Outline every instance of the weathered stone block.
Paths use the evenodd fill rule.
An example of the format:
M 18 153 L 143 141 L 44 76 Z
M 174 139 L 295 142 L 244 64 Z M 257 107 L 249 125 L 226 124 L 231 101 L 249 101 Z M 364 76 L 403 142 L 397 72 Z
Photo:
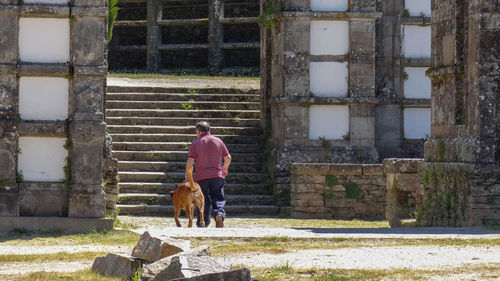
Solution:
M 380 176 L 384 175 L 384 169 L 383 165 L 379 164 L 367 164 L 362 166 L 363 170 L 363 175 L 366 176 Z
M 333 175 L 362 175 L 362 167 L 361 165 L 353 164 L 333 164 L 335 165 L 330 165 L 330 168 L 328 174 Z
M 230 271 L 211 273 L 198 276 L 191 277 L 178 279 L 174 279 L 177 281 L 214 281 L 229 280 L 248 281 L 252 280 L 251 275 L 249 269 L 245 268 L 241 268 L 243 269 L 239 269 Z
M 17 63 L 18 35 L 18 21 L 16 15 L 6 15 L 4 14 L 0 16 L 0 35 L 2 48 L 0 50 L 0 63 L 13 64 Z
M 420 173 L 422 168 L 422 164 L 424 163 L 423 159 L 417 158 L 413 159 L 407 158 L 389 158 L 383 160 L 384 171 L 387 173 Z
M 132 254 L 133 256 L 149 262 L 155 262 L 165 257 L 171 256 L 178 253 L 186 251 L 190 249 L 190 241 L 186 240 L 182 240 L 166 238 L 159 239 L 161 238 L 152 237 L 146 230 L 141 237 L 138 243 L 134 248 Z
M 0 181 L 8 183 L 10 183 L 13 177 L 15 170 L 16 165 L 15 160 L 13 154 L 9 151 L 1 149 L 0 150 Z M 0 185 L 4 185 L 1 182 Z
M 78 217 L 95 218 L 104 218 L 106 214 L 106 210 L 105 206 L 106 202 L 105 198 L 105 194 L 99 186 L 93 190 L 87 191 L 81 191 L 77 190 L 69 192 L 68 201 L 68 216 L 78 218 Z
M 97 257 L 94 261 L 92 267 L 92 271 L 99 274 L 107 276 L 127 278 L 132 278 L 134 274 L 141 265 L 140 260 L 134 257 L 127 254 L 109 254 L 104 257 Z
M 104 55 L 106 48 L 106 37 L 102 35 L 106 33 L 105 18 L 91 17 L 78 17 L 74 23 L 73 27 L 74 37 L 73 46 L 74 50 L 73 55 L 73 63 L 77 65 L 101 65 L 105 64 L 105 59 Z
M 84 142 L 72 141 L 72 153 L 70 157 L 71 163 L 71 179 L 73 184 L 80 185 L 98 185 L 102 184 L 102 163 L 103 157 L 102 148 L 103 144 L 98 142 Z
M 193 277 L 213 273 L 229 271 L 231 265 L 221 264 L 213 258 L 209 256 L 202 256 L 187 254 L 180 254 L 178 255 L 172 256 L 161 260 L 165 266 L 162 270 L 158 272 L 152 280 L 169 280 L 179 278 Z
M 17 79 L 15 74 L 2 74 L 0 77 L 0 112 L 14 112 L 18 102 L 18 95 L 16 94 L 17 90 Z M 5 127 L 0 129 L 0 138 L 3 136 L 2 131 L 9 129 Z
M 25 183 L 21 183 L 19 189 L 19 216 L 47 216 L 64 217 L 68 215 L 68 210 L 67 187 L 62 184 L 45 184 Z
M 17 216 L 18 214 L 18 198 L 17 187 L 13 186 L 4 186 L 0 187 L 0 216 Z

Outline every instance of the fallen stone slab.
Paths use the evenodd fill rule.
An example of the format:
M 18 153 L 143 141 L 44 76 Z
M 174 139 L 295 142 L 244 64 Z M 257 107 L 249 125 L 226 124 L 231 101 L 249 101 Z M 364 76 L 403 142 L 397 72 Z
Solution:
M 231 271 L 219 272 L 207 274 L 186 278 L 181 278 L 171 280 L 173 281 L 251 281 L 252 279 L 251 274 L 249 269 L 243 268 L 244 269 L 233 270 Z
M 138 243 L 134 248 L 132 252 L 132 256 L 152 263 L 157 261 L 161 259 L 190 249 L 190 241 L 177 239 L 165 238 L 162 239 L 151 236 L 147 231 L 142 234 Z
M 97 257 L 94 261 L 92 267 L 92 271 L 99 274 L 106 276 L 126 278 L 131 278 L 137 270 L 141 265 L 141 261 L 133 256 L 126 254 L 121 254 L 111 253 L 104 257 Z
M 171 256 L 159 260 L 153 263 L 144 265 L 144 273 L 153 276 L 157 275 L 159 273 L 170 265 L 172 256 Z M 183 255 L 204 256 L 211 256 L 208 246 L 204 245 L 188 251 L 184 252 L 182 252 Z
M 218 273 L 228 271 L 231 269 L 230 265 L 220 263 L 215 259 L 211 257 L 207 256 L 202 256 L 184 255 L 180 254 L 182 255 L 177 255 L 171 258 L 169 265 L 157 274 L 155 276 L 151 281 L 169 280 L 179 278 L 188 278 L 206 274 L 214 273 Z

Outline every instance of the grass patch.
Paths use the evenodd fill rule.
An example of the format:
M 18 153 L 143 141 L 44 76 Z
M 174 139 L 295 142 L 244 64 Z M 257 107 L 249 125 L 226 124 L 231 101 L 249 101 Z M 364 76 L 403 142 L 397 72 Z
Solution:
M 263 269 L 252 269 L 252 274 L 256 275 L 261 281 L 302 280 L 327 281 L 369 280 L 420 280 L 430 276 L 441 275 L 444 273 L 440 271 L 412 270 L 401 269 L 395 270 L 368 270 L 346 269 L 294 269 L 287 265 Z
M 0 275 L 0 280 L 6 280 L 29 281 L 47 281 L 62 280 L 85 281 L 121 281 L 121 278 L 113 277 L 107 277 L 99 275 L 94 273 L 90 270 L 81 270 L 83 271 L 69 272 L 36 272 L 28 274 L 22 275 Z M 14 279 L 8 279 L 12 277 Z
M 1 237 L 0 242 L 4 242 L 6 244 L 13 244 L 21 246 L 24 245 L 36 245 L 40 246 L 49 245 L 62 245 L 66 244 L 77 245 L 93 245 L 97 244 L 102 245 L 135 245 L 141 235 L 127 230 L 110 230 L 110 231 L 98 233 L 82 234 L 66 235 L 55 232 L 48 233 L 15 231 L 9 233 L 6 237 Z
M 332 238 L 328 239 L 318 238 L 314 239 L 298 238 L 276 237 L 266 237 L 262 238 L 189 238 L 193 247 L 197 247 L 203 245 L 209 246 L 213 256 L 220 256 L 233 255 L 236 253 L 250 253 L 254 252 L 276 254 L 282 254 L 294 250 L 317 249 L 331 249 L 344 248 L 369 247 L 424 246 L 500 246 L 500 239 L 389 239 L 347 238 Z
M 0 263 L 13 262 L 38 262 L 61 261 L 68 262 L 72 261 L 76 261 L 93 260 L 99 256 L 104 256 L 108 254 L 107 252 L 92 252 L 90 251 L 88 252 L 64 253 L 66 252 L 47 254 L 40 254 L 18 255 L 11 255 L 13 254 L 5 255 L 0 255 Z
M 239 76 L 238 77 L 218 76 L 214 76 L 192 75 L 171 75 L 155 73 L 108 73 L 108 77 L 122 78 L 141 79 L 170 79 L 174 80 L 185 79 L 195 79 L 218 80 L 240 80 L 257 81 L 261 78 L 257 77 Z

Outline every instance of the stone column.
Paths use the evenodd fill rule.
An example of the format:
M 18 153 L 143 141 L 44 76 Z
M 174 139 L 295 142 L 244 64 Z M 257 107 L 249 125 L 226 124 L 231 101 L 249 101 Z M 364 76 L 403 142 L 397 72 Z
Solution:
M 424 172 L 427 177 L 424 181 L 425 189 L 424 199 L 421 207 L 421 217 L 417 218 L 420 225 L 444 226 L 469 226 L 500 223 L 500 120 L 498 119 L 499 103 L 498 97 L 500 81 L 500 61 L 499 57 L 500 17 L 496 14 L 500 7 L 500 3 L 486 0 L 470 1 L 432 0 L 433 15 L 432 62 L 434 66 L 427 72 L 432 81 L 432 109 L 431 138 L 425 145 L 425 155 Z
M 208 5 L 209 9 L 208 51 L 208 68 L 210 75 L 216 75 L 220 72 L 221 68 L 222 58 L 222 53 L 223 33 L 221 21 L 224 15 L 224 0 L 210 0 Z
M 147 71 L 155 73 L 159 71 L 161 67 L 161 53 L 158 47 L 161 43 L 161 28 L 158 24 L 158 21 L 160 21 L 162 16 L 162 2 L 155 0 L 147 0 Z

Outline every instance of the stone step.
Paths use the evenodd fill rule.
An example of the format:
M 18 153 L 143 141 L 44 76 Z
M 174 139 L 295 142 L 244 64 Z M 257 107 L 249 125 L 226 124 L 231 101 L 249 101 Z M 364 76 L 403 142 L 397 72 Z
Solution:
M 173 205 L 149 205 L 145 204 L 133 205 L 129 205 L 117 204 L 117 208 L 119 208 L 121 215 L 158 216 L 173 216 Z M 280 207 L 272 205 L 226 205 L 224 208 L 229 220 L 231 217 L 253 215 L 274 216 L 280 214 Z M 184 216 L 184 212 L 181 212 L 181 215 Z
M 112 117 L 170 117 L 193 118 L 260 118 L 260 110 L 189 110 L 167 109 L 107 109 L 106 112 L 107 116 Z
M 185 161 L 170 162 L 162 161 L 119 161 L 119 169 L 125 171 L 170 171 L 168 172 L 176 171 L 180 172 L 184 171 L 186 163 Z M 261 163 L 236 162 L 232 161 L 230 167 L 230 171 L 243 172 L 262 172 L 263 168 Z
M 206 109 L 215 110 L 258 110 L 260 107 L 260 103 L 256 102 L 223 102 L 201 101 L 196 101 L 192 100 L 190 101 L 118 101 L 107 101 L 106 103 L 107 109 L 173 109 L 183 111 L 195 110 L 199 109 L 208 110 Z
M 194 133 L 190 134 L 141 134 L 129 133 L 123 134 L 111 133 L 112 138 L 114 142 L 160 142 L 164 141 L 173 142 L 190 142 L 197 138 Z M 222 139 L 227 145 L 232 144 L 259 143 L 263 143 L 263 136 L 260 135 L 256 136 L 227 135 L 226 135 L 215 135 Z
M 252 94 L 204 94 L 182 93 L 107 93 L 106 97 L 108 101 L 188 101 L 192 99 L 198 101 L 208 101 L 241 102 L 260 102 L 260 95 Z
M 172 200 L 170 194 L 139 193 L 120 193 L 117 203 L 127 205 L 135 205 L 143 203 L 147 205 L 172 205 Z M 225 194 L 226 201 L 226 205 L 243 205 L 247 204 L 262 205 L 272 205 L 275 201 L 274 196 L 270 195 L 235 195 Z
M 187 151 L 191 143 L 189 142 L 113 142 L 113 149 L 118 150 L 146 151 Z M 226 146 L 231 153 L 235 153 L 239 152 L 248 153 L 252 152 L 254 153 L 258 153 L 262 151 L 262 146 L 259 144 L 226 144 Z
M 256 127 L 260 126 L 260 120 L 252 118 L 192 118 L 178 117 L 174 118 L 166 117 L 106 117 L 106 123 L 109 125 L 159 125 L 182 126 L 189 126 L 194 129 L 195 124 L 200 121 L 205 121 L 209 122 L 212 126 L 225 127 Z
M 164 161 L 168 162 L 175 161 L 186 161 L 188 152 L 186 151 L 129 151 L 117 150 L 113 152 L 113 156 L 120 161 Z M 259 153 L 231 153 L 232 161 L 239 162 L 257 163 L 261 163 L 263 159 L 263 154 Z
M 120 181 L 127 182 L 163 182 L 180 183 L 184 181 L 185 177 L 185 172 L 141 172 L 123 171 L 119 171 Z M 264 184 L 267 179 L 267 175 L 264 173 L 250 173 L 234 172 L 230 172 L 226 178 L 226 182 L 230 183 L 249 184 Z
M 195 128 L 191 126 L 171 126 L 149 125 L 108 125 L 107 128 L 110 133 L 140 133 L 159 133 L 182 134 L 188 134 L 194 132 Z M 211 127 L 210 130 L 212 134 L 216 135 L 220 134 L 221 135 L 229 134 L 227 135 L 259 135 L 261 132 L 260 128 L 254 127 Z
M 178 183 L 147 182 L 120 182 L 120 193 L 148 193 L 167 194 L 173 190 L 177 187 Z M 225 183 L 224 190 L 226 194 L 240 194 L 263 195 L 268 195 L 272 194 L 272 188 L 263 184 L 237 184 Z
M 224 88 L 185 88 L 181 87 L 177 88 L 169 87 L 140 86 L 107 86 L 107 93 L 181 93 L 188 94 L 192 93 L 203 94 L 227 94 L 231 95 L 238 94 L 243 94 L 260 95 L 260 89 Z

